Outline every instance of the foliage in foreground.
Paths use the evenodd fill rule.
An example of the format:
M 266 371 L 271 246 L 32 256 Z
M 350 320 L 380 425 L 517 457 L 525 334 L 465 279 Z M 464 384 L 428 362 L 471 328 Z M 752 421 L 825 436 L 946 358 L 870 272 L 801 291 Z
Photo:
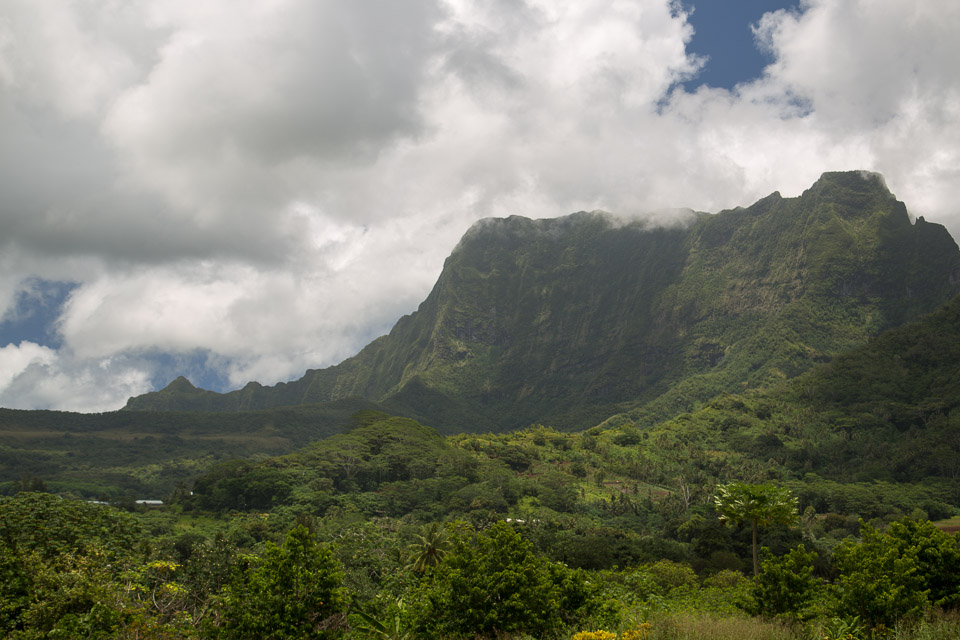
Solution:
M 941 531 L 929 523 L 905 520 L 891 524 L 887 531 L 879 531 L 867 525 L 862 526 L 860 541 L 846 540 L 835 552 L 836 565 L 840 573 L 839 610 L 850 616 L 857 616 L 869 625 L 890 624 L 899 619 L 919 617 L 929 606 L 954 607 L 960 602 L 960 549 L 957 538 Z
M 221 612 L 220 637 L 227 639 L 260 638 L 265 640 L 310 638 L 319 639 L 338 637 L 344 624 L 346 611 L 346 595 L 341 585 L 343 576 L 329 548 L 320 545 L 305 527 L 299 526 L 289 532 L 283 544 L 279 546 L 268 542 L 261 556 L 244 556 L 236 568 L 233 579 L 226 587 Z
M 475 635 L 497 637 L 506 634 L 524 633 L 543 637 L 554 636 L 577 620 L 589 617 L 598 607 L 598 588 L 590 583 L 584 571 L 570 569 L 535 552 L 530 542 L 523 539 L 505 523 L 499 522 L 483 533 L 470 528 L 457 532 L 450 554 L 418 584 L 411 597 L 414 607 L 413 625 L 418 637 L 469 637 Z
M 861 640 L 884 637 L 905 640 L 955 637 L 960 624 L 954 613 L 960 600 L 960 549 L 957 538 L 925 522 L 905 519 L 881 530 L 864 524 L 859 542 L 851 539 L 839 546 L 827 571 L 837 576 L 832 585 L 815 572 L 816 556 L 801 545 L 780 557 L 765 550 L 761 574 L 752 581 L 732 570 L 701 578 L 686 564 L 665 560 L 606 571 L 573 570 L 538 553 L 528 538 L 503 521 L 481 528 L 464 523 L 406 531 L 387 523 L 310 522 L 290 529 L 278 544 L 266 539 L 244 552 L 241 539 L 214 538 L 188 546 L 157 545 L 132 516 L 108 507 L 27 493 L 0 501 L 0 634 L 13 640 L 48 638 L 366 638 L 568 638 L 579 632 L 582 640 L 654 640 L 660 638 L 852 638 Z M 59 538 L 40 542 L 30 534 L 39 521 L 58 522 Z M 414 562 L 427 543 L 444 551 L 426 564 Z
M 804 619 L 809 617 L 808 608 L 822 586 L 820 579 L 814 576 L 814 567 L 813 563 L 817 556 L 816 552 L 807 552 L 803 543 L 783 556 L 775 557 L 767 548 L 763 548 L 764 554 L 761 573 L 754 579 L 752 586 L 751 601 L 746 608 L 752 612 L 768 618 Z

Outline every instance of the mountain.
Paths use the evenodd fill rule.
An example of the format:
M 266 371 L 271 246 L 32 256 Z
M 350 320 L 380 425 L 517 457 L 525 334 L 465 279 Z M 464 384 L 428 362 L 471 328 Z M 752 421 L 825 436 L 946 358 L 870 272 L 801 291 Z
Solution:
M 866 503 L 878 500 L 880 492 L 897 492 L 900 485 L 915 484 L 937 489 L 942 499 L 954 505 L 960 504 L 960 295 L 918 321 L 893 329 L 798 376 L 766 389 L 719 395 L 695 411 L 679 415 L 643 431 L 643 446 L 651 458 L 661 458 L 661 481 L 685 473 L 688 481 L 700 473 L 722 477 L 779 474 L 780 479 L 802 479 L 807 488 L 829 482 L 872 483 L 867 495 L 857 497 Z M 615 416 L 586 433 L 595 435 L 639 433 L 630 412 Z M 827 498 L 840 502 L 853 499 L 839 489 Z M 843 509 L 835 505 L 817 506 L 818 511 Z M 856 512 L 865 507 L 859 506 L 847 511 Z
M 118 411 L 96 414 L 85 414 L 61 411 L 0 409 L 0 494 L 9 491 L 11 484 L 24 477 L 42 478 L 52 490 L 99 498 L 133 492 L 138 498 L 158 498 L 169 494 L 179 483 L 189 481 L 201 470 L 221 459 L 284 454 L 317 440 L 341 433 L 351 427 L 355 413 L 381 410 L 378 405 L 358 397 L 328 403 L 275 408 L 260 411 L 228 412 L 196 411 L 144 412 Z
M 771 194 L 751 206 L 709 214 L 691 212 L 685 225 L 659 226 L 650 221 L 617 219 L 607 214 L 582 212 L 556 219 L 534 220 L 518 217 L 482 220 L 468 231 L 448 259 L 433 290 L 414 314 L 401 318 L 391 331 L 336 367 L 308 371 L 301 379 L 267 388 L 254 382 L 225 395 L 197 389 L 182 377 L 163 390 L 129 399 L 126 410 L 247 410 L 362 397 L 445 432 L 506 430 L 541 422 L 568 429 L 588 427 L 615 413 L 629 412 L 632 422 L 652 424 L 722 393 L 764 386 L 796 375 L 888 329 L 917 318 L 950 299 L 960 286 L 960 252 L 944 227 L 919 219 L 914 223 L 876 173 L 827 173 L 797 199 Z
M 598 547 L 610 555 L 642 531 L 666 532 L 692 544 L 706 566 L 721 559 L 712 557 L 722 526 L 702 508 L 712 503 L 718 483 L 740 480 L 771 482 L 788 487 L 799 500 L 801 514 L 810 507 L 800 526 L 809 537 L 814 531 L 837 542 L 859 530 L 858 519 L 888 522 L 904 517 L 943 519 L 954 515 L 960 502 L 960 295 L 918 321 L 894 328 L 798 376 L 767 388 L 717 396 L 698 409 L 642 430 L 626 414 L 579 433 L 562 433 L 541 425 L 508 433 L 462 434 L 444 437 L 414 421 L 371 410 L 358 412 L 344 431 L 283 456 L 252 461 L 226 460 L 212 467 L 195 481 L 192 493 L 181 495 L 183 507 L 222 512 L 271 510 L 276 508 L 311 509 L 319 515 L 334 512 L 430 521 L 445 518 L 486 522 L 506 518 L 566 529 L 565 535 L 540 540 L 545 548 L 563 548 L 562 560 L 594 558 Z M 629 553 L 650 553 L 642 544 Z

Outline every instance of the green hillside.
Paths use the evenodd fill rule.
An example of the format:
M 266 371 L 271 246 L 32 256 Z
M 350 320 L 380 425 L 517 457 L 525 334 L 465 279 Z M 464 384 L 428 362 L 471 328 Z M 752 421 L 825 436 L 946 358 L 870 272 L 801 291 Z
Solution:
M 708 436 L 685 436 L 692 460 L 704 457 L 698 448 L 760 452 L 795 476 L 803 468 L 846 481 L 880 478 L 916 482 L 930 465 L 948 465 L 956 457 L 937 439 L 952 402 L 949 392 L 933 398 L 902 396 L 917 390 L 938 391 L 927 379 L 951 362 L 926 363 L 896 380 L 874 381 L 864 376 L 872 363 L 885 362 L 879 373 L 904 372 L 904 355 L 868 356 L 860 369 L 851 369 L 852 354 L 796 379 L 809 390 L 830 370 L 842 372 L 815 392 L 779 384 L 947 301 L 958 283 L 958 249 L 943 227 L 919 221 L 911 225 L 905 210 L 874 175 L 828 174 L 798 198 L 784 199 L 775 193 L 746 209 L 695 215 L 687 227 L 657 228 L 585 212 L 556 220 L 490 219 L 471 229 L 448 259 L 437 285 L 415 314 L 402 318 L 391 332 L 341 364 L 271 388 L 254 383 L 227 395 L 199 389 L 181 377 L 161 391 L 132 399 L 126 411 L 95 415 L 0 410 L 0 484 L 35 476 L 87 496 L 126 491 L 141 497 L 162 495 L 221 459 L 277 456 L 344 430 L 357 410 L 377 410 L 414 419 L 444 434 L 507 431 L 538 422 L 562 430 L 591 427 L 640 429 L 674 447 L 669 434 L 689 423 Z M 664 485 L 682 471 L 664 458 L 663 468 L 649 467 L 647 480 Z M 888 464 L 889 452 L 915 451 L 905 473 Z M 742 424 L 735 441 L 713 442 L 719 432 L 715 424 Z M 862 424 L 882 435 L 866 449 L 852 433 Z M 853 392 L 880 394 L 864 408 Z M 707 413 L 687 414 L 708 402 Z M 730 457 L 731 469 L 747 462 Z M 941 326 L 932 335 L 953 335 Z M 847 393 L 831 405 L 825 399 Z
M 746 568 L 746 537 L 722 530 L 713 519 L 713 496 L 719 483 L 740 480 L 788 487 L 799 500 L 800 528 L 764 543 L 785 549 L 803 539 L 829 549 L 859 530 L 859 518 L 880 526 L 904 517 L 946 519 L 960 511 L 960 305 L 959 297 L 921 320 L 898 328 L 774 388 L 718 396 L 699 409 L 645 429 L 623 414 L 582 433 L 567 433 L 543 426 L 502 434 L 462 434 L 445 438 L 412 420 L 370 411 L 357 414 L 349 430 L 284 456 L 254 462 L 232 461 L 219 464 L 197 480 L 192 496 L 180 498 L 182 508 L 204 512 L 269 512 L 278 526 L 308 517 L 332 521 L 343 519 L 399 519 L 408 523 L 463 519 L 484 527 L 502 518 L 518 523 L 546 554 L 572 566 L 601 569 L 662 559 L 689 562 L 700 571 Z
M 126 493 L 138 498 L 159 498 L 168 495 L 178 484 L 190 481 L 203 470 L 220 460 L 244 457 L 260 458 L 288 453 L 311 442 L 343 431 L 351 422 L 351 416 L 358 411 L 378 409 L 377 405 L 365 400 L 353 398 L 319 405 L 305 405 L 247 412 L 111 412 L 98 414 L 0 409 L 0 493 L 9 490 L 22 479 L 39 478 L 52 490 L 70 492 L 87 497 L 116 497 Z
M 873 340 L 774 388 L 737 395 L 723 394 L 695 412 L 678 416 L 644 432 L 651 443 L 682 443 L 693 458 L 711 458 L 710 452 L 736 450 L 741 458 L 728 461 L 733 468 L 740 468 L 749 459 L 779 466 L 788 477 L 804 478 L 810 473 L 842 482 L 924 483 L 947 491 L 953 504 L 960 505 L 960 296 L 919 321 L 893 329 Z M 631 412 L 612 417 L 598 429 L 628 430 L 637 425 Z
M 128 410 L 249 410 L 362 396 L 446 433 L 508 430 L 543 421 L 563 429 L 586 428 L 615 413 L 633 410 L 632 418 L 650 425 L 721 393 L 761 387 L 794 376 L 883 331 L 931 311 L 958 291 L 960 256 L 957 246 L 942 226 L 909 219 L 905 207 L 891 195 L 878 175 L 853 172 L 827 174 L 796 199 L 773 194 L 747 208 L 695 215 L 686 227 L 657 227 L 645 222 L 616 220 L 602 213 L 578 213 L 559 219 L 533 220 L 517 217 L 481 221 L 467 233 L 446 262 L 436 286 L 414 315 L 402 317 L 391 332 L 343 363 L 270 388 L 254 383 L 226 395 L 200 390 L 180 379 L 161 391 L 130 399 Z
M 815 511 L 859 515 L 866 518 L 897 517 L 918 507 L 944 518 L 960 507 L 960 296 L 921 320 L 887 332 L 857 348 L 771 389 L 720 395 L 699 409 L 643 430 L 627 413 L 576 435 L 541 426 L 506 434 L 464 434 L 445 438 L 413 421 L 376 412 L 359 413 L 354 428 L 288 455 L 252 465 L 220 467 L 197 484 L 197 506 L 208 509 L 238 509 L 240 500 L 213 489 L 218 482 L 268 470 L 279 489 L 266 492 L 267 502 L 248 508 L 261 509 L 286 505 L 321 514 L 332 504 L 357 503 L 369 516 L 417 514 L 424 520 L 452 515 L 466 517 L 477 509 L 528 519 L 541 506 L 552 512 L 583 513 L 587 503 L 611 500 L 636 516 L 640 503 L 648 510 L 681 509 L 707 502 L 717 483 L 742 478 L 787 484 Z M 229 485 L 241 492 L 256 484 L 248 479 Z

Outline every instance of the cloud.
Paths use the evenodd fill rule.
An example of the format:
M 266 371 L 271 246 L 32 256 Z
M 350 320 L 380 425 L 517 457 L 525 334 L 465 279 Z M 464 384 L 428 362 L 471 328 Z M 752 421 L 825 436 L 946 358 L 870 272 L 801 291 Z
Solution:
M 832 2 L 807 0 L 802 13 L 778 12 L 766 15 L 754 29 L 759 41 L 776 55 L 776 62 L 767 69 L 765 77 L 745 94 L 754 101 L 761 97 L 779 104 L 800 99 L 810 112 L 794 121 L 805 123 L 825 141 L 820 146 L 827 152 L 846 152 L 863 158 L 863 168 L 879 170 L 915 213 L 926 215 L 950 226 L 956 236 L 960 223 L 953 203 L 957 194 L 952 186 L 960 175 L 960 69 L 952 62 L 959 52 L 955 35 L 960 27 L 960 6 L 944 2 L 901 3 L 890 0 Z
M 2 347 L 0 405 L 91 409 L 122 405 L 127 396 L 166 382 L 181 366 L 232 386 L 289 379 L 351 355 L 424 299 L 450 250 L 470 225 L 485 216 L 549 217 L 598 208 L 628 217 L 677 206 L 712 211 L 749 203 L 775 190 L 795 196 L 826 170 L 858 168 L 880 172 L 912 212 L 960 231 L 956 208 L 960 142 L 959 8 L 949 3 L 904 3 L 897 0 L 805 0 L 799 10 L 768 13 L 753 29 L 774 60 L 761 77 L 733 90 L 682 88 L 705 62 L 686 53 L 693 32 L 677 3 L 665 0 L 555 2 L 549 0 L 251 1 L 239 12 L 233 3 L 186 1 L 43 3 L 11 0 L 0 9 L 0 309 L 7 314 L 30 278 L 75 283 L 54 327 L 62 345 L 55 350 L 26 342 Z
M 431 237 L 433 230 L 389 225 L 383 230 L 366 231 L 354 226 L 341 225 L 337 230 L 326 224 L 316 232 L 326 260 L 298 269 L 271 269 L 239 263 L 189 262 L 114 274 L 108 272 L 76 289 L 66 303 L 58 330 L 79 359 L 104 359 L 118 353 L 139 353 L 156 350 L 166 353 L 188 353 L 207 349 L 224 359 L 221 373 L 235 386 L 253 379 L 280 381 L 297 375 L 318 362 L 336 362 L 353 354 L 359 346 L 387 331 L 399 316 L 412 310 L 432 282 L 415 274 L 430 271 L 419 264 L 418 243 Z M 384 253 L 374 262 L 369 258 Z
M 431 0 L 413 0 L 402 5 L 386 0 L 360 3 L 289 0 L 253 3 L 241 12 L 229 3 L 164 2 L 153 5 L 152 19 L 172 34 L 158 51 L 159 59 L 145 79 L 128 88 L 112 106 L 103 123 L 103 131 L 129 162 L 128 180 L 162 193 L 170 203 L 191 213 L 204 226 L 240 219 L 260 232 L 271 233 L 274 217 L 292 201 L 315 198 L 325 166 L 368 162 L 385 145 L 398 138 L 417 135 L 423 125 L 417 106 L 424 71 L 433 49 L 432 27 L 441 11 Z
M 110 358 L 98 361 L 78 361 L 69 356 L 31 342 L 23 342 L 18 345 L 10 344 L 0 349 L 0 405 L 10 408 L 31 409 L 68 409 L 83 412 L 98 412 L 117 409 L 119 401 L 150 390 L 149 373 L 143 366 L 127 357 Z
M 29 366 L 36 363 L 43 365 L 51 362 L 57 357 L 54 351 L 31 342 L 23 342 L 19 345 L 10 344 L 0 349 L 0 387 L 6 387 Z

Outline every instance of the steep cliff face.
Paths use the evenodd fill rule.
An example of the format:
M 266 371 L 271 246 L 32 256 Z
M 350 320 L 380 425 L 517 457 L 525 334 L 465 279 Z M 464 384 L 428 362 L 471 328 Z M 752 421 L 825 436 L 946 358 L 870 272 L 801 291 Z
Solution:
M 890 194 L 879 175 L 852 172 L 827 174 L 799 197 L 786 199 L 775 193 L 748 207 L 712 214 L 689 214 L 687 224 L 661 228 L 641 221 L 621 221 L 601 213 L 579 213 L 557 219 L 533 220 L 517 217 L 481 221 L 466 234 L 446 262 L 436 286 L 414 315 L 402 317 L 393 330 L 338 366 L 308 372 L 299 380 L 266 388 L 253 382 L 238 391 L 220 395 L 185 387 L 181 381 L 162 391 L 130 399 L 127 409 L 252 409 L 363 396 L 445 431 L 503 430 L 539 421 L 569 428 L 589 426 L 613 413 L 633 409 L 638 420 L 669 416 L 721 391 L 738 390 L 795 375 L 884 330 L 931 311 L 958 291 L 960 256 L 956 245 L 943 227 L 921 221 L 911 224 L 905 207 Z

